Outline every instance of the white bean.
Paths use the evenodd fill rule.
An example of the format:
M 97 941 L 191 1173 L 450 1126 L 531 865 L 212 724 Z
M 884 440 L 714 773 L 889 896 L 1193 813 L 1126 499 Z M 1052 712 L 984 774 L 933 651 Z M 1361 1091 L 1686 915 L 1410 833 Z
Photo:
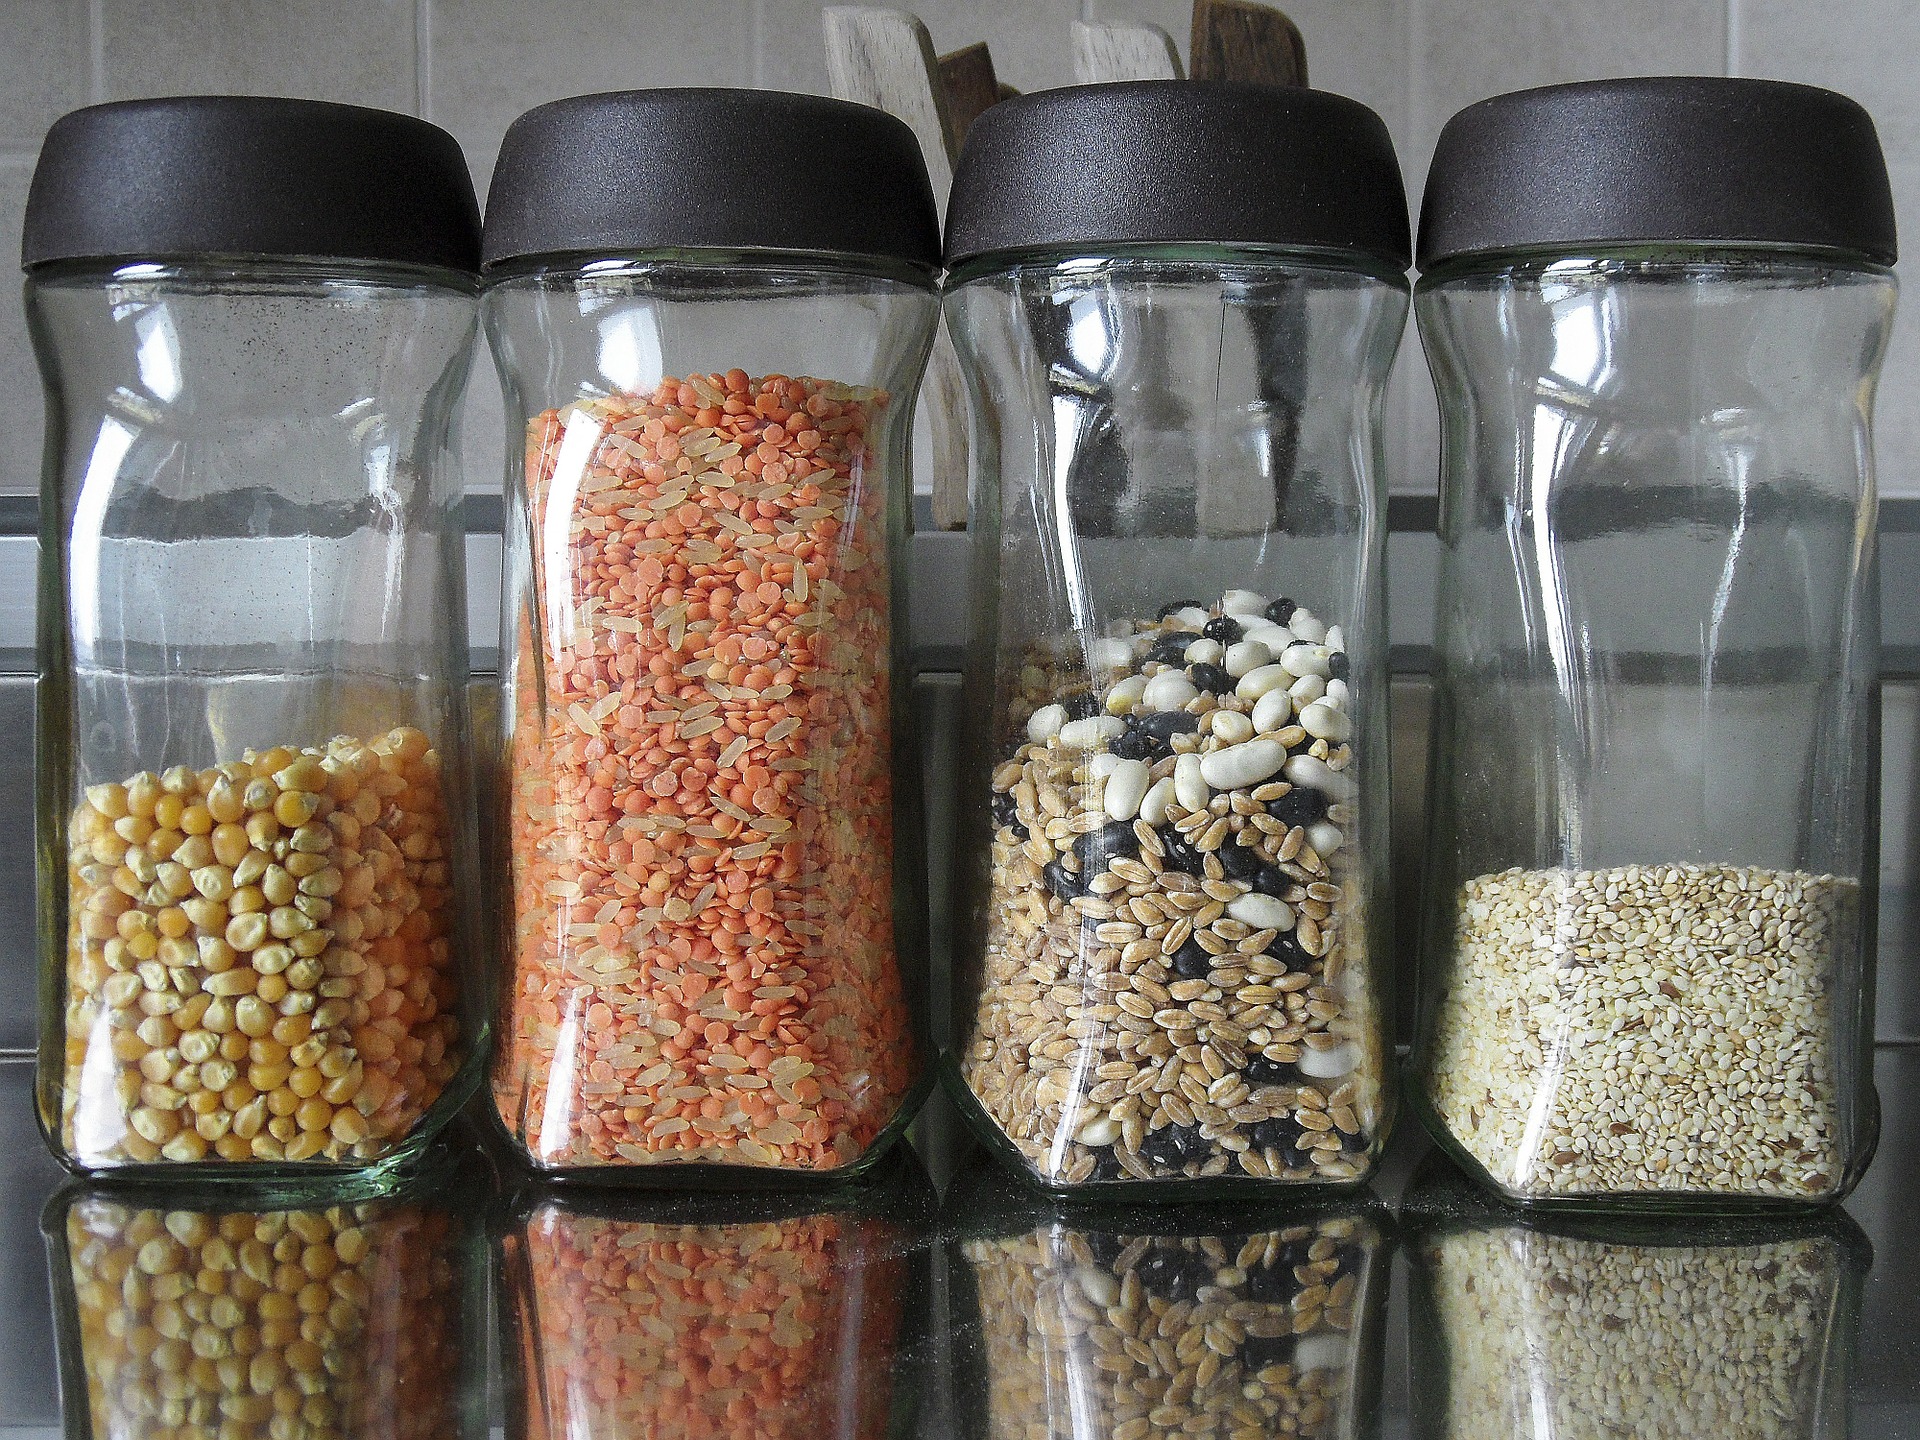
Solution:
M 1259 738 L 1210 752 L 1201 758 L 1201 776 L 1214 790 L 1233 790 L 1258 784 L 1278 772 L 1286 760 L 1287 748 L 1275 739 Z
M 1345 713 L 1319 699 L 1307 705 L 1300 711 L 1300 724 L 1314 737 L 1327 740 L 1331 744 L 1343 743 L 1351 733 L 1351 721 Z
M 1295 642 L 1290 630 L 1263 621 L 1244 631 L 1242 641 L 1258 643 L 1266 646 L 1271 655 L 1276 655 Z
M 1328 702 L 1344 710 L 1350 694 L 1348 683 L 1344 680 L 1334 678 L 1326 682 L 1325 695 Z
M 1143 690 L 1141 700 L 1147 709 L 1157 711 L 1180 710 L 1198 694 L 1196 687 L 1178 670 L 1169 670 L 1152 677 Z
M 1327 633 L 1327 626 L 1305 609 L 1298 609 L 1290 619 L 1289 626 L 1291 631 L 1300 641 L 1310 644 L 1317 644 L 1323 641 Z
M 1301 1374 L 1315 1370 L 1331 1370 L 1344 1369 L 1349 1362 L 1351 1343 L 1347 1337 L 1333 1330 L 1296 1338 L 1291 1354 L 1291 1363 L 1295 1372 Z
M 1249 590 L 1231 589 L 1224 593 L 1221 603 L 1223 613 L 1230 616 L 1245 615 L 1262 615 L 1268 603 L 1267 598 Z
M 1322 642 L 1327 645 L 1330 650 L 1340 651 L 1345 649 L 1343 628 L 1337 625 L 1327 627 Z
M 1307 840 L 1317 854 L 1324 858 L 1333 855 L 1344 842 L 1344 835 L 1337 827 L 1323 819 L 1308 827 L 1306 832 Z
M 1162 825 L 1167 817 L 1167 806 L 1174 797 L 1174 782 L 1171 776 L 1155 781 L 1141 801 L 1139 808 L 1139 817 L 1151 825 Z
M 1227 912 L 1229 916 L 1257 929 L 1292 930 L 1297 920 L 1292 908 L 1278 898 L 1256 892 L 1250 892 L 1227 903 Z
M 1202 759 L 1199 755 L 1189 753 L 1177 757 L 1173 779 L 1174 797 L 1183 808 L 1190 811 L 1205 808 L 1209 799 L 1208 787 L 1203 775 Z
M 1102 1146 L 1111 1144 L 1120 1135 L 1120 1127 L 1110 1117 L 1103 1115 L 1082 1124 L 1076 1133 L 1075 1138 L 1081 1144 L 1091 1146 Z
M 1194 629 L 1200 628 L 1211 618 L 1206 610 L 1193 606 L 1188 606 L 1177 611 L 1170 617 Z
M 1086 650 L 1087 665 L 1092 669 L 1122 669 L 1132 664 L 1134 649 L 1130 642 L 1120 639 L 1100 638 L 1089 643 Z
M 1111 819 L 1117 821 L 1130 821 L 1138 814 L 1149 785 L 1150 767 L 1143 761 L 1135 759 L 1118 759 L 1108 777 L 1104 795 L 1106 812 Z
M 1139 704 L 1149 682 L 1147 676 L 1133 675 L 1115 684 L 1108 692 L 1105 703 L 1106 710 L 1111 714 L 1122 716 L 1128 714 Z
M 1303 1074 L 1319 1079 L 1330 1079 L 1346 1074 L 1356 1066 L 1359 1056 L 1358 1047 L 1350 1043 L 1345 1043 L 1328 1050 L 1317 1050 L 1303 1046 L 1297 1065 Z
M 1287 693 L 1297 706 L 1301 706 L 1323 697 L 1326 684 L 1324 678 L 1318 675 L 1307 675 L 1299 678 L 1287 688 Z
M 1260 697 L 1252 712 L 1252 722 L 1254 730 L 1263 734 L 1269 734 L 1284 728 L 1289 722 L 1293 709 L 1291 699 L 1285 690 L 1275 689 Z
M 1252 739 L 1255 727 L 1247 715 L 1232 710 L 1218 709 L 1209 714 L 1211 734 L 1229 746 Z
M 1302 643 L 1288 648 L 1280 657 L 1280 664 L 1295 677 L 1310 675 L 1325 676 L 1329 673 L 1329 655 L 1325 647 L 1308 643 Z
M 1027 722 L 1027 736 L 1033 743 L 1043 743 L 1058 733 L 1066 721 L 1066 710 L 1061 704 L 1051 704 L 1036 710 Z
M 1311 755 L 1301 754 L 1294 756 L 1286 762 L 1284 774 L 1290 783 L 1320 790 L 1334 802 L 1345 800 L 1352 794 L 1352 783 L 1346 776 L 1333 770 L 1323 761 Z
M 1237 679 L 1257 668 L 1272 663 L 1273 656 L 1268 647 L 1257 641 L 1242 640 L 1226 649 L 1224 655 L 1224 667 L 1229 675 Z
M 1219 641 L 1203 638 L 1190 643 L 1183 652 L 1183 658 L 1187 664 L 1201 663 L 1218 664 L 1225 655 L 1225 649 Z
M 1121 757 L 1105 751 L 1093 756 L 1088 763 L 1088 772 L 1091 779 L 1100 780 L 1108 778 L 1121 762 Z
M 1125 723 L 1115 717 L 1102 715 L 1068 722 L 1058 730 L 1059 742 L 1066 748 L 1078 750 L 1092 749 L 1102 741 L 1114 738 L 1126 731 Z
M 1236 694 L 1245 700 L 1257 700 L 1272 690 L 1286 687 L 1294 679 L 1281 665 L 1272 664 L 1259 667 L 1240 678 L 1236 686 Z

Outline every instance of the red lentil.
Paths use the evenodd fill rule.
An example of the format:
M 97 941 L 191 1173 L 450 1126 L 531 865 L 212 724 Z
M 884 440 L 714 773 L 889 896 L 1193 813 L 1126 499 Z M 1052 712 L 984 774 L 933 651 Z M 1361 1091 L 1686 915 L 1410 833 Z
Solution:
M 562 1166 L 706 1161 L 794 1169 L 832 1169 L 858 1157 L 898 1111 L 917 1069 L 893 938 L 889 638 L 883 483 L 872 438 L 889 397 L 871 389 L 739 371 L 665 380 L 649 395 L 607 395 L 542 413 L 529 424 L 525 470 L 533 568 L 512 678 L 511 809 L 514 968 L 495 1079 L 497 1105 L 538 1162 Z
M 735 1225 L 692 1225 L 615 1220 L 544 1207 L 507 1243 L 513 1287 L 513 1336 L 530 1413 L 521 1417 L 520 1431 L 534 1440 L 586 1434 L 628 1435 L 656 1440 L 813 1440 L 826 1414 L 838 1417 L 833 1433 L 858 1440 L 885 1435 L 891 1398 L 890 1375 L 905 1280 L 904 1248 L 869 1235 L 878 1223 L 821 1214 Z

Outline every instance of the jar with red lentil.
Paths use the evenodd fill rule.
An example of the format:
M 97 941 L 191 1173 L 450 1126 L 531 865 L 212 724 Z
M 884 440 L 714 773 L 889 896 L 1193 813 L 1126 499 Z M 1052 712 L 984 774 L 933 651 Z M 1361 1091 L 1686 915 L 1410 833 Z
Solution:
M 1187 1196 L 1215 1189 L 1358 1185 L 1380 1159 L 1390 1121 L 1387 701 L 1382 402 L 1407 310 L 1408 217 L 1398 163 L 1382 120 L 1359 103 L 1321 92 L 1195 82 L 1139 82 L 1058 89 L 1002 102 L 970 129 L 947 215 L 947 313 L 972 398 L 976 439 L 969 517 L 976 539 L 962 768 L 951 1090 L 987 1142 L 1041 1183 Z
M 936 319 L 937 224 L 925 167 L 908 127 L 867 107 L 772 92 L 680 89 L 579 97 L 529 111 L 509 129 L 491 188 L 484 244 L 486 322 L 507 397 L 510 430 L 502 677 L 510 908 L 493 1090 L 503 1125 L 543 1171 L 688 1182 L 840 1172 L 874 1157 L 910 1118 L 924 1076 L 922 879 L 908 726 L 905 585 L 910 410 Z
M 475 337 L 479 216 L 464 158 L 449 134 L 404 115 L 307 101 L 200 97 L 93 106 L 58 121 L 41 151 L 24 220 L 27 311 L 49 397 L 42 512 L 38 756 L 43 997 L 38 1102 L 43 1132 L 64 1162 L 84 1172 L 177 1173 L 185 1166 L 237 1180 L 337 1177 L 403 1163 L 457 1110 L 477 1079 L 486 1018 L 463 975 L 476 937 L 468 919 L 472 825 L 467 738 L 463 488 L 448 438 Z

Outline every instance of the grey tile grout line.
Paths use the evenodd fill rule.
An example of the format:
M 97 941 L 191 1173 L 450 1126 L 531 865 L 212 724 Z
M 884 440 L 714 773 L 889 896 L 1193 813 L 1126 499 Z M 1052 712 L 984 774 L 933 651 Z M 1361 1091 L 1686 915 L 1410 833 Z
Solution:
M 751 25 L 750 83 L 754 88 L 765 88 L 765 41 L 767 0 L 754 0 Z
M 415 45 L 414 76 L 416 93 L 415 112 L 420 119 L 431 121 L 432 37 L 432 0 L 415 0 L 414 41 Z
M 1742 30 L 1742 0 L 1726 0 L 1725 13 L 1725 47 L 1724 68 L 1726 76 L 1737 77 L 1741 72 L 1740 56 L 1744 37 Z
M 105 98 L 105 29 L 104 0 L 89 0 L 88 13 L 89 35 L 89 95 L 92 103 L 101 103 Z

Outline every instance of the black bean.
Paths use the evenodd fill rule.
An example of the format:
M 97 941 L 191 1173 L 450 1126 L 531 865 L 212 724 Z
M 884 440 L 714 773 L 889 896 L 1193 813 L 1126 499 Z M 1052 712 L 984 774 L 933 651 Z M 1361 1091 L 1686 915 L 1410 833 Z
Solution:
M 1204 874 L 1203 853 L 1196 848 L 1171 825 L 1159 827 L 1158 833 L 1163 847 L 1163 861 L 1165 868 L 1198 877 Z
M 1146 660 L 1176 666 L 1184 663 L 1184 653 L 1187 647 L 1202 637 L 1191 631 L 1182 630 L 1163 633 L 1154 640 L 1147 653 Z
M 1048 889 L 1063 902 L 1068 902 L 1085 892 L 1080 877 L 1066 870 L 1060 861 L 1056 860 L 1043 867 L 1042 878 Z
M 1346 651 L 1334 651 L 1328 656 L 1329 674 L 1331 678 L 1346 681 L 1350 676 L 1350 660 Z
M 1211 1283 L 1215 1271 L 1205 1255 L 1177 1248 L 1177 1242 L 1165 1241 L 1165 1248 L 1156 1248 L 1140 1261 L 1134 1270 L 1144 1290 L 1172 1303 L 1194 1298 L 1201 1287 Z
M 1298 607 L 1290 598 L 1283 597 L 1273 600 L 1266 608 L 1265 613 L 1267 619 L 1277 625 L 1287 625 Z
M 1100 1231 L 1087 1231 L 1085 1237 L 1095 1264 L 1110 1270 L 1129 1243 L 1128 1238 L 1112 1232 Z
M 1249 1335 L 1240 1344 L 1238 1354 L 1243 1372 L 1253 1374 L 1270 1366 L 1291 1363 L 1295 1349 L 1295 1336 L 1289 1335 L 1266 1337 Z M 1274 1301 L 1268 1301 L 1264 1295 L 1256 1296 L 1250 1283 L 1247 1296 L 1262 1303 L 1290 1303 L 1293 1294 L 1301 1288 L 1295 1285 L 1290 1293 Z
M 1125 1173 L 1114 1151 L 1110 1147 L 1096 1151 L 1092 1179 L 1096 1181 L 1112 1181 L 1125 1178 Z
M 1172 969 L 1183 979 L 1205 979 L 1210 974 L 1215 958 L 1195 940 L 1190 937 L 1175 953 L 1171 960 Z
M 1263 868 L 1259 855 L 1254 849 L 1229 840 L 1221 845 L 1216 852 L 1227 878 L 1243 882 L 1252 880 Z
M 1304 972 L 1309 969 L 1311 962 L 1295 937 L 1289 932 L 1283 932 L 1269 944 L 1265 953 L 1269 957 L 1287 966 L 1290 971 Z
M 1101 707 L 1095 697 L 1090 692 L 1079 692 L 1062 698 L 1059 702 L 1062 706 L 1069 720 L 1077 720 L 1090 718 L 1099 712 Z
M 1073 852 L 1080 861 L 1080 875 L 1089 880 L 1106 868 L 1113 858 L 1136 858 L 1141 846 L 1130 822 L 1112 822 L 1095 831 L 1081 835 L 1073 844 Z
M 1113 754 L 1122 759 L 1137 760 L 1148 760 L 1157 757 L 1158 748 L 1152 738 L 1136 729 L 1131 729 L 1111 741 L 1110 749 Z
M 1176 600 L 1161 607 L 1156 614 L 1156 619 L 1163 620 L 1183 609 L 1204 609 L 1197 600 Z
M 1271 1085 L 1287 1083 L 1295 1076 L 1295 1069 L 1291 1064 L 1273 1060 L 1261 1054 L 1256 1054 L 1247 1060 L 1241 1072 L 1242 1077 L 1248 1085 Z
M 1218 694 L 1229 693 L 1236 683 L 1221 666 L 1208 663 L 1196 663 L 1187 667 L 1187 673 L 1193 684 L 1200 691 Z
M 1204 1159 L 1211 1153 L 1211 1144 L 1200 1133 L 1198 1127 L 1170 1124 L 1148 1136 L 1141 1149 L 1142 1156 L 1162 1168 L 1179 1169 L 1189 1160 Z
M 1272 1149 L 1278 1152 L 1282 1165 L 1293 1169 L 1304 1168 L 1312 1163 L 1297 1144 L 1305 1134 L 1304 1128 L 1290 1116 L 1277 1116 L 1257 1123 L 1250 1128 L 1251 1142 L 1263 1149 Z
M 1282 899 L 1285 892 L 1296 883 L 1291 878 L 1276 868 L 1262 866 L 1250 881 L 1251 887 L 1254 892 Z
M 1138 731 L 1151 737 L 1162 746 L 1166 746 L 1174 735 L 1196 733 L 1198 726 L 1198 717 L 1184 711 L 1172 710 L 1155 712 L 1140 718 L 1137 724 Z
M 1237 620 L 1227 616 L 1221 616 L 1208 620 L 1201 631 L 1204 637 L 1228 645 L 1240 641 L 1245 631 Z
M 1268 814 L 1290 827 L 1309 825 L 1324 817 L 1328 808 L 1328 800 L 1324 792 L 1304 785 L 1294 785 L 1288 792 L 1267 804 Z
M 1017 806 L 1014 798 L 1010 792 L 997 792 L 992 795 L 990 804 L 992 817 L 997 828 L 1017 824 Z

